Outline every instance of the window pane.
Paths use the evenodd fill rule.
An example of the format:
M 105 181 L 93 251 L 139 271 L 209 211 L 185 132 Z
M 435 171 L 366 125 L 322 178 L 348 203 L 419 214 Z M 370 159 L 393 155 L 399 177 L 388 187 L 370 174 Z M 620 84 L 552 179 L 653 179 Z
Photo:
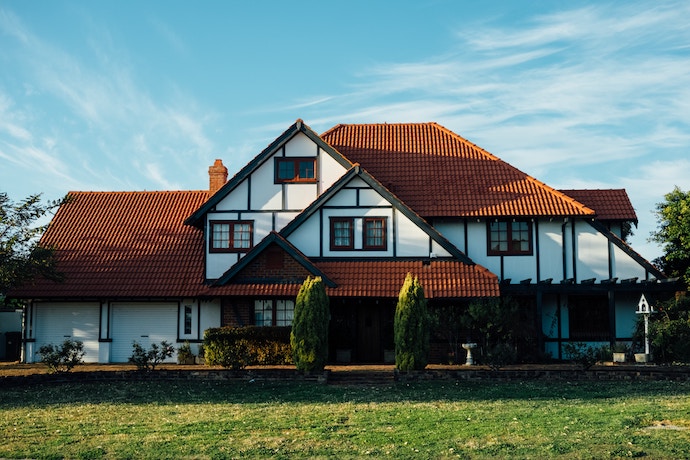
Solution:
M 254 306 L 255 322 L 255 326 L 273 326 L 273 302 L 270 300 L 255 300 Z
M 213 228 L 212 247 L 216 249 L 221 249 L 229 247 L 230 235 L 230 224 L 213 224 Z
M 233 244 L 233 248 L 239 248 L 246 249 L 250 248 L 251 236 L 251 227 L 249 223 L 234 223 Z
M 292 321 L 294 316 L 294 302 L 290 300 L 276 300 L 276 326 L 288 326 L 292 325 Z
M 350 247 L 352 243 L 351 239 L 352 223 L 351 221 L 335 221 L 333 226 L 334 232 L 334 245 L 337 247 Z
M 278 178 L 281 180 L 292 180 L 295 176 L 295 163 L 291 160 L 283 160 L 278 162 Z
M 188 305 L 184 307 L 184 334 L 191 334 L 192 330 L 192 307 Z
M 365 246 L 369 247 L 380 248 L 385 247 L 385 224 L 384 219 L 365 219 Z
M 314 161 L 312 160 L 299 161 L 299 178 L 304 179 L 312 179 L 315 177 L 314 172 Z

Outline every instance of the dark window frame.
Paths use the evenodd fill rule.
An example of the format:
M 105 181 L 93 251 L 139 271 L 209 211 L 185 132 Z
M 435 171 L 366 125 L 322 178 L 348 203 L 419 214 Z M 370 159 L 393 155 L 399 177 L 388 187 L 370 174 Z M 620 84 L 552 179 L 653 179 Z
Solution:
M 249 251 L 253 246 L 253 235 L 254 231 L 253 226 L 254 222 L 250 220 L 214 220 L 209 222 L 209 253 L 244 253 Z M 214 226 L 218 225 L 229 225 L 228 247 L 214 247 L 214 233 L 215 235 Z M 248 235 L 249 247 L 235 247 L 235 232 L 234 225 L 249 225 Z
M 502 219 L 487 222 L 487 254 L 490 256 L 528 256 L 533 254 L 533 224 L 531 220 L 521 219 L 509 219 L 511 220 Z M 522 240 L 513 238 L 513 233 L 521 233 L 526 232 L 528 247 L 525 251 L 519 248 Z M 495 244 L 499 244 L 503 242 L 507 245 L 507 250 L 494 249 Z M 491 228 L 494 224 L 498 225 L 505 224 L 505 230 Z M 500 235 L 500 233 L 505 233 L 505 240 L 501 239 L 494 239 L 494 235 Z M 526 225 L 526 230 L 512 227 L 515 225 L 522 225 Z M 518 248 L 514 248 L 517 243 Z
M 362 221 L 362 231 L 363 235 L 362 244 L 364 250 L 383 251 L 387 250 L 387 242 L 388 238 L 387 231 L 387 217 L 364 217 Z M 368 224 L 378 222 L 382 222 L 381 231 L 382 231 L 381 240 L 382 240 L 380 245 L 373 244 L 369 244 Z
M 355 221 L 355 217 L 329 217 L 330 223 L 330 249 L 333 251 L 345 251 L 354 250 Z M 348 239 L 349 237 L 349 245 L 336 245 L 336 227 L 335 229 L 337 223 L 342 223 L 347 221 L 350 225 Z
M 254 326 L 259 327 L 287 327 L 292 325 L 294 318 L 295 301 L 293 299 L 275 298 L 258 298 L 260 299 L 255 299 L 253 307 L 254 319 Z M 256 302 L 260 302 L 263 304 L 270 302 L 270 308 L 271 316 L 270 320 L 271 324 L 265 324 L 265 319 L 261 324 L 257 320 Z M 279 319 L 279 311 L 285 312 L 284 317 L 285 318 Z M 278 302 L 283 302 L 283 310 L 279 309 Z M 262 313 L 268 310 L 262 309 Z M 287 313 L 291 311 L 291 316 Z
M 274 179 L 276 184 L 287 183 L 317 183 L 317 164 L 316 157 L 276 157 L 274 165 Z M 281 165 L 285 164 L 293 164 L 293 171 L 291 178 L 281 177 Z M 312 173 L 311 177 L 306 176 L 302 178 L 302 170 L 301 165 L 306 162 L 310 162 L 312 166 L 311 171 Z

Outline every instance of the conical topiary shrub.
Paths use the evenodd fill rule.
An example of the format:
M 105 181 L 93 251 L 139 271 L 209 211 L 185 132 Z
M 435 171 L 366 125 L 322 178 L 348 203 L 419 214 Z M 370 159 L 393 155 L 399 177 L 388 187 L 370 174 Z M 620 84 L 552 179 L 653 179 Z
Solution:
M 320 371 L 324 369 L 328 356 L 328 332 L 330 316 L 329 299 L 326 293 L 324 283 L 320 277 L 308 277 L 300 288 L 296 301 L 290 341 L 293 352 L 293 358 L 297 369 L 305 372 Z
M 395 358 L 397 369 L 401 371 L 420 370 L 425 368 L 427 364 L 429 351 L 430 323 L 430 318 L 427 308 L 427 302 L 425 298 L 423 288 L 417 278 L 408 273 L 399 294 L 399 298 L 395 313 L 394 324 Z

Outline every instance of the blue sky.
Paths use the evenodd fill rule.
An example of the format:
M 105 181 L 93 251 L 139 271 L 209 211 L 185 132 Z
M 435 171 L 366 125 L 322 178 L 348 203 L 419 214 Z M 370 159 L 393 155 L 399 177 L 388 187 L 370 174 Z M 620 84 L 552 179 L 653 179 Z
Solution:
M 508 1 L 466 2 L 450 0 L 317 2 L 37 1 L 0 0 L 0 188 L 16 201 L 36 191 L 53 200 L 72 190 L 199 190 L 208 186 L 207 168 L 220 157 L 233 174 L 299 117 L 319 133 L 338 123 L 436 121 L 540 180 L 556 188 L 626 188 L 641 221 L 631 245 L 649 260 L 661 255 L 661 248 L 646 241 L 657 225 L 652 210 L 674 186 L 690 189 L 690 3 L 685 1 L 636 2 Z

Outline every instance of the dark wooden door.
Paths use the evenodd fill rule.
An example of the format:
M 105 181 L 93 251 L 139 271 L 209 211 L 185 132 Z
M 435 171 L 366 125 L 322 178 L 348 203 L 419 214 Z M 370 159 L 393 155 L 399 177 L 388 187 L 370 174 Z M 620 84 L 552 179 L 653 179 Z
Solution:
M 359 306 L 358 312 L 357 333 L 357 361 L 362 362 L 381 362 L 383 358 L 383 353 L 381 345 L 381 329 L 380 310 L 377 305 L 368 305 L 364 304 Z

